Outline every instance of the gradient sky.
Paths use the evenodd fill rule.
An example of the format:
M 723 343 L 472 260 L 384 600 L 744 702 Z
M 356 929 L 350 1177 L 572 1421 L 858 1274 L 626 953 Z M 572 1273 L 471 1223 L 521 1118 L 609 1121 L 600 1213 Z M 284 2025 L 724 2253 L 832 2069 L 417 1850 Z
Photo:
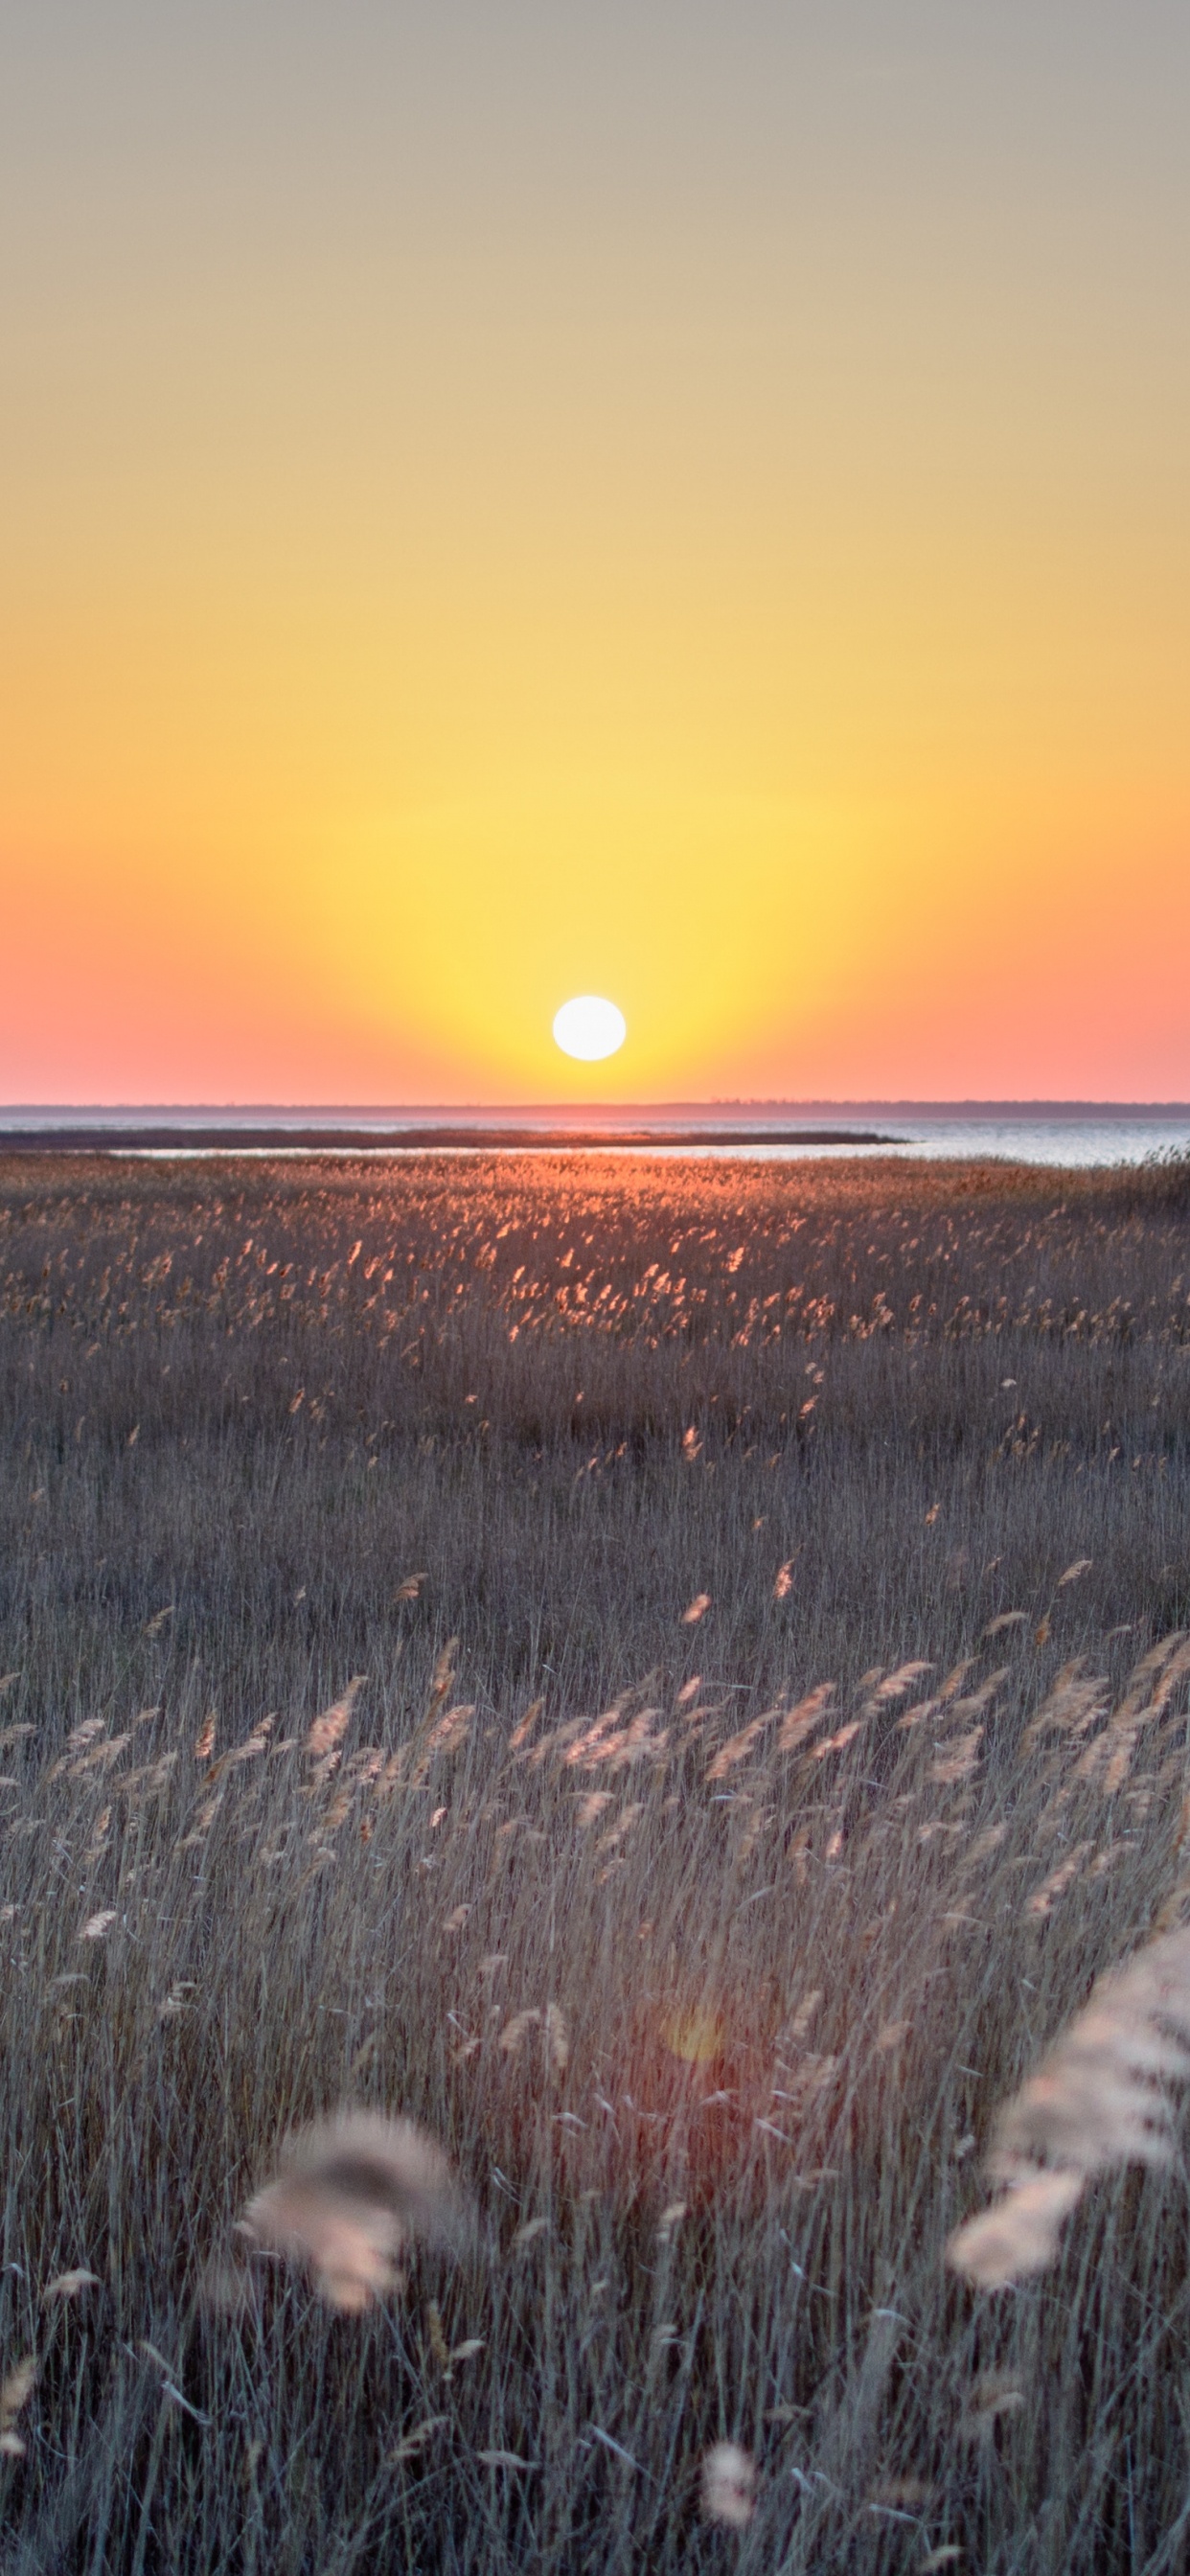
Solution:
M 340 0 L 9 0 L 0 32 L 0 1095 L 9 1100 L 442 1101 L 796 1096 L 1190 1096 L 1190 18 L 1183 0 L 597 0 Z M 566 1067 L 549 1034 L 560 1001 L 604 991 L 626 1012 L 630 1042 L 608 1067 Z

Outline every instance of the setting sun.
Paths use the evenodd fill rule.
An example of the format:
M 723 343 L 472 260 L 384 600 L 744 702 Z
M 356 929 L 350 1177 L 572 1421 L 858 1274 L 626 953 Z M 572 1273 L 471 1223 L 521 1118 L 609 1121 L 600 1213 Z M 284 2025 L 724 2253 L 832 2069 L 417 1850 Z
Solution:
M 599 996 L 585 995 L 570 999 L 558 1009 L 553 1021 L 553 1035 L 558 1048 L 571 1058 L 586 1062 L 600 1061 L 616 1053 L 623 1046 L 627 1033 L 626 1019 L 615 1004 Z

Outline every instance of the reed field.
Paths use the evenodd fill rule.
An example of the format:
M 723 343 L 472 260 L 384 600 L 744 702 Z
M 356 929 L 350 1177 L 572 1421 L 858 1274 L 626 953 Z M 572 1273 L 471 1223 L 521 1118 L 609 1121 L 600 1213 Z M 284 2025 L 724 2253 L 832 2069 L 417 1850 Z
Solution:
M 1179 1163 L 1100 1174 L 868 1161 L 787 1165 L 575 1156 L 189 1161 L 15 1157 L 0 1166 L 0 1813 L 5 2155 L 0 2337 L 0 2567 L 84 2576 L 381 2576 L 381 2571 L 967 2571 L 1177 2573 L 1190 2553 L 1190 2223 L 1180 2085 L 1190 2058 L 1190 1174 Z

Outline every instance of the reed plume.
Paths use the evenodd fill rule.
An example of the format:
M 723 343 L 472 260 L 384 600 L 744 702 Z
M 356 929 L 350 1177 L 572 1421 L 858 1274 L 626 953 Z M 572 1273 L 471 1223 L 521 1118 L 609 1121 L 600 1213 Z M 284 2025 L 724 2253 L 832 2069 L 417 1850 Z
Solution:
M 951 2265 L 981 2287 L 996 2288 L 1047 2266 L 1056 2256 L 1060 2229 L 1092 2175 L 1130 2163 L 1168 2166 L 1174 2155 L 1174 2125 L 1165 2084 L 1190 2074 L 1190 1927 L 1179 1927 L 1150 1942 L 1132 1958 L 1099 1978 L 1087 2003 L 997 2119 L 987 2171 L 1005 2190 L 1003 2197 L 952 2235 L 947 2253 Z
M 399 2258 L 417 2238 L 440 2243 L 457 2239 L 462 2212 L 448 2160 L 436 2142 L 412 2121 L 346 2110 L 289 2138 L 281 2149 L 278 2174 L 247 2204 L 241 2228 L 261 2247 L 272 2249 L 313 2274 L 317 2290 L 330 2305 L 349 2312 L 362 2312 L 371 2300 L 405 2284 Z
M 712 2446 L 703 2458 L 701 2480 L 701 2508 L 704 2519 L 735 2528 L 745 2528 L 755 2512 L 757 2474 L 754 2462 L 740 2446 L 730 2441 L 721 2441 Z
M 361 1673 L 352 1676 L 339 1699 L 314 1718 L 308 1730 L 305 1749 L 309 1759 L 322 1759 L 338 1746 L 350 1720 L 355 1700 L 367 1677 Z

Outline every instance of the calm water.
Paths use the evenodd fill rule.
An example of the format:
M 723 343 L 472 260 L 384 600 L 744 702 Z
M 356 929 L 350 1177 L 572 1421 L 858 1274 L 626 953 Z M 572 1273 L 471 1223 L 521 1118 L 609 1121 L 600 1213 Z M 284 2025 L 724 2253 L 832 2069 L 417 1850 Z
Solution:
M 1139 1163 L 1155 1153 L 1190 1150 L 1190 1105 L 1147 1107 L 1045 1104 L 847 1104 L 710 1105 L 703 1103 L 650 1108 L 499 1108 L 113 1107 L 0 1107 L 0 1150 L 6 1138 L 26 1140 L 66 1127 L 75 1132 L 105 1130 L 107 1139 L 127 1135 L 127 1151 L 146 1151 L 135 1139 L 147 1129 L 218 1131 L 234 1147 L 237 1131 L 267 1129 L 277 1140 L 271 1151 L 285 1151 L 286 1133 L 320 1129 L 357 1133 L 362 1144 L 379 1129 L 389 1135 L 403 1128 L 469 1130 L 478 1146 L 485 1130 L 548 1127 L 554 1131 L 600 1128 L 614 1146 L 616 1130 L 648 1131 L 652 1151 L 780 1160 L 887 1151 L 887 1145 L 768 1143 L 754 1141 L 766 1130 L 873 1130 L 908 1158 L 991 1157 L 1064 1167 Z M 748 1130 L 749 1143 L 666 1144 L 675 1129 L 693 1141 L 699 1129 L 713 1129 L 718 1140 L 734 1127 Z

